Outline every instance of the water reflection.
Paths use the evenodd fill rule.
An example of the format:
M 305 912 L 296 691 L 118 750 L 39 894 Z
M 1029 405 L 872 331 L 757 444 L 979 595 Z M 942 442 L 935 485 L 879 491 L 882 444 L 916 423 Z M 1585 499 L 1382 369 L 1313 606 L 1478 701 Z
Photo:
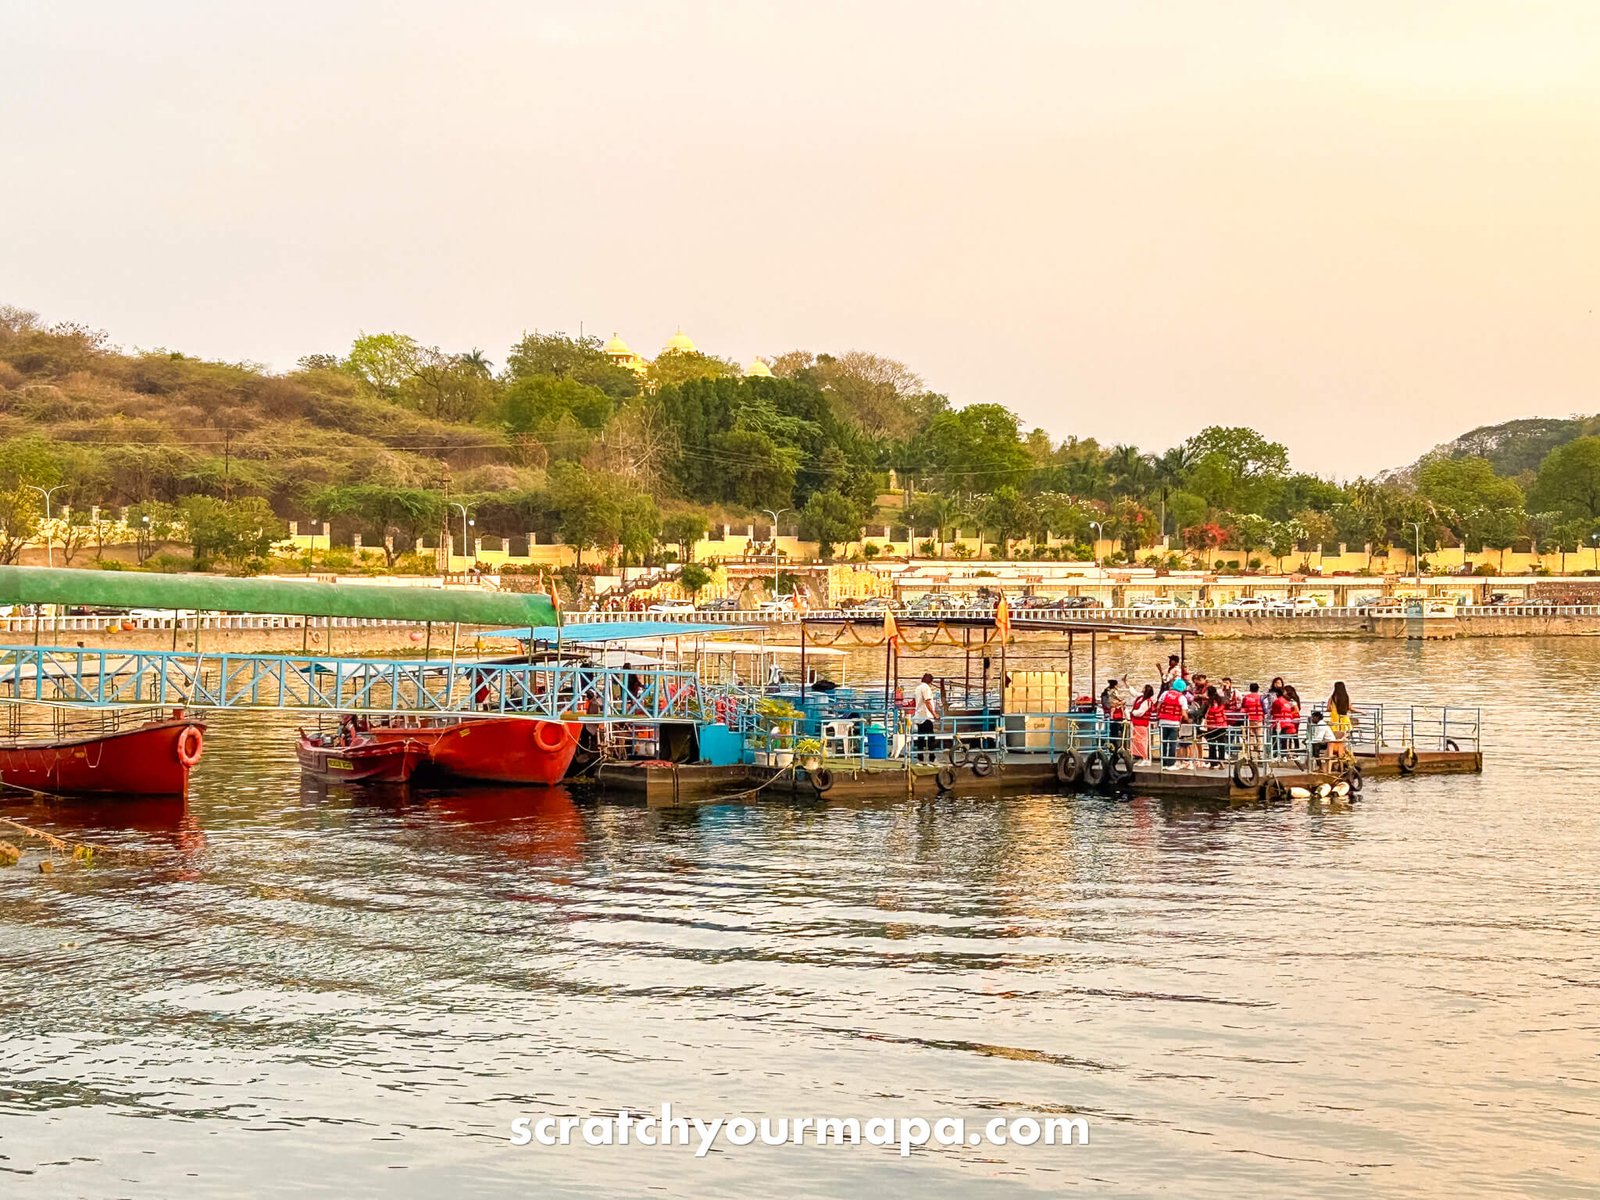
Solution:
M 1363 802 L 1233 806 L 1042 796 L 837 804 L 775 802 L 664 812 L 524 788 L 392 793 L 301 786 L 289 724 L 225 716 L 215 722 L 189 807 L 5 805 L 17 818 L 145 853 L 80 870 L 0 872 L 0 1021 L 0 1167 L 70 1194 L 182 1197 L 298 1190 L 405 1195 L 526 1195 L 530 1176 L 553 1195 L 920 1192 L 961 1197 L 995 1185 L 1050 1195 L 1092 1178 L 1097 1194 L 1577 1196 L 1600 1171 L 1586 1132 L 1600 1112 L 1587 999 L 1600 987 L 1591 931 L 1600 925 L 1600 826 L 1592 767 L 1551 759 L 1526 711 L 1561 711 L 1600 665 L 1600 643 L 1572 640 L 1427 647 L 1334 643 L 1203 645 L 1237 679 L 1295 660 L 1301 676 L 1388 694 L 1447 678 L 1458 699 L 1490 709 L 1490 769 L 1484 777 L 1374 782 Z M 751 1147 L 705 1159 L 628 1150 L 527 1154 L 503 1144 L 511 1115 L 652 1107 L 665 1099 L 699 1114 L 1087 1112 L 1095 1141 L 1087 1151 L 888 1154 Z

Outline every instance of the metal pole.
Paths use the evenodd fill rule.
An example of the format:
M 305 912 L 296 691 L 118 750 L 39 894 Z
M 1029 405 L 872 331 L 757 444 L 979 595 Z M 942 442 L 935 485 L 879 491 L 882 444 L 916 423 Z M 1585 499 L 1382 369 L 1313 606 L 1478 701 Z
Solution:
M 26 485 L 44 496 L 45 502 L 46 541 L 47 549 L 47 566 L 53 566 L 53 539 L 48 528 L 52 519 L 51 497 L 54 491 L 59 490 L 68 485 L 63 484 L 47 489 L 34 485 Z
M 765 515 L 769 515 L 772 519 L 772 532 L 774 567 L 774 580 L 773 597 L 775 600 L 780 591 L 779 582 L 780 565 L 778 541 L 778 519 L 781 514 L 795 511 L 788 508 L 782 508 L 775 510 L 761 510 Z

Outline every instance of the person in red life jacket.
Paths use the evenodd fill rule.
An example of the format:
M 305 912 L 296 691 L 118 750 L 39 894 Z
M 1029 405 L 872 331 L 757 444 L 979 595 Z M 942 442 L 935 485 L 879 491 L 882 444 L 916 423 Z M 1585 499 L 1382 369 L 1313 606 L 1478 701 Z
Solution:
M 1297 692 L 1292 686 L 1285 685 L 1272 704 L 1271 721 L 1275 737 L 1274 756 L 1286 756 L 1291 752 L 1298 734 L 1300 719 L 1300 711 Z
M 1211 685 L 1207 690 L 1207 702 L 1203 718 L 1203 724 L 1208 766 L 1215 768 L 1224 765 L 1227 755 L 1228 715 L 1226 706 L 1217 687 Z
M 1135 698 L 1129 710 L 1129 715 L 1131 730 L 1131 754 L 1136 762 L 1147 762 L 1150 756 L 1149 727 L 1156 704 L 1154 688 L 1147 684 L 1140 695 Z
M 1228 735 L 1226 739 L 1227 755 L 1230 760 L 1238 757 L 1242 740 L 1243 718 L 1240 693 L 1235 690 L 1231 677 L 1224 677 L 1218 690 L 1227 716 Z
M 1163 769 L 1176 771 L 1181 728 L 1188 718 L 1189 708 L 1186 696 L 1187 684 L 1181 677 L 1173 680 L 1170 687 L 1162 693 L 1156 705 L 1155 716 L 1159 727 Z
M 1252 682 L 1247 692 L 1240 697 L 1240 709 L 1243 721 L 1244 737 L 1244 746 L 1247 753 L 1260 756 L 1264 750 L 1264 734 L 1266 710 L 1266 701 L 1261 692 L 1259 683 Z

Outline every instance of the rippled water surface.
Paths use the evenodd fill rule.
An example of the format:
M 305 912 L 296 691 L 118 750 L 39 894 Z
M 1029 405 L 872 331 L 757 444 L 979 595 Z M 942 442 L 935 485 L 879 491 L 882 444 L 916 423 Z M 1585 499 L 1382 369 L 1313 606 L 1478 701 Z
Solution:
M 275 1194 L 795 1196 L 1084 1192 L 1098 1196 L 1594 1196 L 1600 1188 L 1600 830 L 1593 748 L 1600 640 L 1576 638 L 1417 645 L 1342 642 L 1205 644 L 1204 665 L 1244 679 L 1284 671 L 1311 697 L 1343 677 L 1356 695 L 1483 705 L 1491 740 L 1483 777 L 1374 781 L 1360 805 L 1217 808 L 1051 796 L 834 806 L 777 803 L 660 813 L 523 790 L 387 800 L 301 789 L 285 724 L 236 715 L 216 719 L 189 807 L 8 805 L 0 814 L 147 853 L 39 874 L 36 852 L 0 878 L 0 1195 L 184 1197 Z M 722 1148 L 700 1161 L 684 1149 L 510 1147 L 514 1115 L 655 1109 L 665 1099 L 686 1112 L 849 1116 L 1074 1112 L 1090 1119 L 1091 1146 L 926 1150 L 904 1161 L 889 1148 Z M 1545 731 L 1554 716 L 1578 725 L 1588 745 L 1560 745 Z M 1130 669 L 1153 657 L 1143 643 L 1126 651 Z

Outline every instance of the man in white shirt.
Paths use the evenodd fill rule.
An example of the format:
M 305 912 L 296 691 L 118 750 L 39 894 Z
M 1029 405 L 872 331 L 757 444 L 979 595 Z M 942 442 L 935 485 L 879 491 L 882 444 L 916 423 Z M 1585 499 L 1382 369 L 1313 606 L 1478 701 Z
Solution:
M 919 761 L 931 761 L 935 753 L 933 736 L 938 715 L 938 696 L 933 684 L 934 678 L 931 673 L 925 673 L 913 693 L 913 712 L 912 717 L 917 733 L 915 749 Z

